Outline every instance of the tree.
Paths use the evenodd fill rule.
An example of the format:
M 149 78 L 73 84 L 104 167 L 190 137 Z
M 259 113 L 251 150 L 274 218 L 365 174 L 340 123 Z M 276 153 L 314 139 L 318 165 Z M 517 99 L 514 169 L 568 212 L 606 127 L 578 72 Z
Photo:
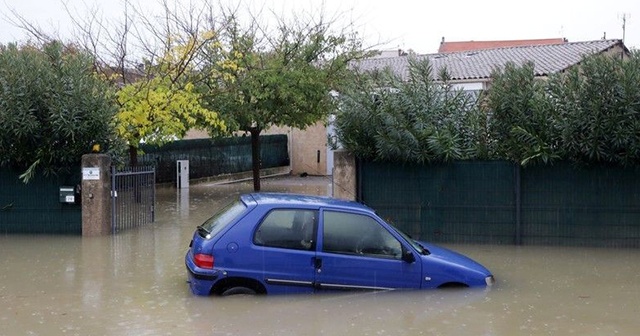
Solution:
M 201 95 L 197 92 L 191 79 L 199 66 L 197 56 L 203 47 L 216 42 L 216 34 L 207 26 L 210 22 L 210 6 L 206 4 L 199 6 L 192 3 L 186 6 L 172 5 L 166 0 L 158 0 L 159 12 L 149 13 L 125 0 L 123 16 L 114 20 L 102 17 L 99 7 L 80 12 L 64 3 L 67 12 L 75 27 L 74 41 L 78 48 L 93 55 L 95 71 L 111 83 L 119 109 L 115 119 L 117 132 L 129 144 L 129 163 L 136 166 L 139 143 L 143 142 L 160 145 L 165 142 L 181 138 L 192 127 L 207 129 L 214 135 L 224 132 L 225 128 L 217 113 L 202 105 Z M 14 12 L 14 24 L 23 28 L 38 40 L 45 41 L 57 39 Z
M 119 110 L 116 116 L 118 134 L 126 140 L 130 149 L 130 164 L 137 165 L 137 157 L 138 147 L 141 142 L 159 145 L 183 137 L 190 128 L 196 127 L 208 129 L 213 133 L 224 132 L 226 128 L 217 113 L 206 108 L 201 103 L 201 94 L 196 91 L 193 83 L 189 81 L 187 72 L 175 73 L 182 70 L 178 62 L 183 62 L 188 56 L 182 53 L 194 51 L 189 47 L 179 46 L 176 57 L 173 53 L 169 53 L 156 64 L 148 66 L 147 77 L 122 87 L 116 93 Z
M 623 59 L 606 55 L 590 55 L 583 58 L 579 65 L 545 79 L 536 78 L 533 63 L 510 64 L 493 72 L 490 89 L 481 94 L 477 102 L 450 87 L 446 69 L 440 69 L 435 79 L 428 61 L 410 60 L 406 78 L 385 71 L 359 74 L 356 85 L 343 92 L 336 125 L 339 141 L 357 156 L 364 159 L 418 162 L 470 159 L 490 159 L 509 160 L 521 165 L 541 163 L 548 164 L 556 160 L 566 160 L 582 163 L 637 165 L 640 160 L 640 52 L 634 51 Z
M 552 107 L 560 130 L 558 137 L 562 140 L 563 155 L 570 160 L 583 163 L 588 162 L 613 163 L 623 165 L 637 165 L 640 161 L 640 51 L 635 51 L 624 60 L 606 55 L 591 56 L 583 59 L 579 68 L 570 69 L 567 73 L 552 77 L 549 81 L 549 96 L 553 101 Z
M 385 160 L 401 162 L 415 162 L 446 161 L 479 157 L 486 152 L 480 144 L 486 135 L 486 117 L 483 118 L 476 106 L 476 96 L 454 89 L 449 83 L 449 76 L 445 68 L 434 77 L 432 66 L 427 59 L 420 60 L 413 57 L 409 59 L 408 75 L 406 79 L 400 76 L 386 71 L 360 74 L 356 84 L 341 94 L 341 104 L 336 120 L 336 130 L 340 143 L 360 158 L 374 160 Z
M 330 93 L 334 90 L 339 91 L 350 76 L 349 62 L 363 55 L 360 41 L 356 35 L 343 32 L 333 33 L 331 22 L 325 22 L 322 17 L 302 23 L 298 21 L 287 23 L 279 19 L 277 29 L 271 31 L 260 25 L 255 17 L 249 26 L 242 28 L 236 14 L 227 12 L 219 34 L 220 43 L 205 50 L 203 57 L 206 63 L 201 73 L 206 90 L 205 94 L 210 106 L 221 113 L 230 130 L 248 132 L 252 140 L 252 159 L 254 190 L 260 190 L 260 149 L 259 134 L 271 125 L 295 127 L 302 129 L 324 119 L 335 110 L 335 100 Z
M 563 73 L 554 74 L 547 80 L 535 79 L 533 63 L 520 66 L 507 65 L 504 70 L 495 72 L 485 105 L 492 117 L 491 133 L 498 145 L 497 157 L 514 161 L 524 165 L 537 162 L 547 163 L 561 159 L 582 163 L 600 163 L 630 165 L 640 163 L 640 88 L 637 84 L 640 80 L 640 58 L 637 50 L 624 60 L 606 55 L 591 55 L 584 57 L 579 66 L 574 67 Z
M 484 107 L 491 115 L 491 138 L 496 144 L 495 148 L 497 157 L 513 161 L 526 166 L 529 162 L 541 161 L 545 163 L 558 159 L 562 156 L 562 147 L 560 142 L 559 133 L 558 115 L 552 109 L 552 101 L 547 88 L 547 82 L 536 78 L 534 74 L 534 63 L 527 63 L 520 66 L 510 63 L 503 69 L 496 70 L 492 75 L 492 83 Z
M 161 1 L 162 14 L 159 20 L 152 21 L 138 9 L 127 4 L 122 22 L 113 33 L 94 16 L 90 20 L 75 21 L 86 48 L 99 55 L 107 51 L 104 63 L 97 64 L 97 68 L 116 85 L 119 110 L 116 116 L 118 134 L 126 140 L 129 145 L 129 160 L 131 165 L 137 165 L 138 146 L 142 142 L 159 145 L 182 138 L 190 128 L 208 129 L 211 134 L 220 134 L 227 129 L 216 112 L 202 105 L 201 94 L 196 90 L 193 81 L 194 71 L 198 71 L 197 56 L 203 47 L 216 44 L 216 33 L 202 26 L 200 22 L 205 21 L 208 6 L 196 7 L 192 4 L 188 7 L 170 8 L 168 1 Z M 100 33 L 106 30 L 111 47 L 100 42 Z M 145 60 L 134 65 L 131 61 L 137 51 Z M 134 39 L 141 48 L 134 49 L 130 44 Z
M 94 60 L 92 56 L 72 45 L 64 45 L 56 40 L 39 46 L 33 44 L 0 46 L 0 123 L 2 127 L 0 134 L 0 166 L 10 167 L 27 170 L 22 176 L 23 181 L 27 182 L 40 170 L 44 175 L 77 169 L 83 154 L 91 152 L 92 145 L 98 143 L 105 147 L 109 147 L 116 142 L 113 130 L 113 118 L 116 108 L 107 88 L 107 83 L 99 79 L 93 71 Z

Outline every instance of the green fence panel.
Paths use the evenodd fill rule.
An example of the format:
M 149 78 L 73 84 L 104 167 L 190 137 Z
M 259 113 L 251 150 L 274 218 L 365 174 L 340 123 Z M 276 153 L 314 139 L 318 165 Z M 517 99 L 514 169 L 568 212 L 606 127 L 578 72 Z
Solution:
M 226 138 L 181 140 L 166 144 L 160 147 L 142 144 L 141 149 L 144 154 L 140 155 L 138 159 L 140 165 L 149 165 L 156 167 L 156 182 L 161 183 L 176 182 L 176 160 L 189 160 L 189 174 L 192 179 L 250 171 L 252 171 L 251 138 L 248 136 Z M 261 168 L 269 168 L 285 166 L 289 165 L 288 140 L 286 135 L 262 135 L 260 145 Z
M 362 201 L 377 210 L 383 216 L 414 237 L 430 241 L 448 243 L 514 243 L 547 245 L 622 247 L 640 247 L 640 168 L 626 168 L 606 166 L 579 167 L 569 163 L 557 163 L 551 166 L 535 166 L 519 169 L 513 163 L 498 161 L 465 161 L 445 164 L 406 165 L 380 162 L 360 162 L 359 177 L 359 194 Z
M 605 166 L 580 167 L 567 163 L 560 163 L 552 166 L 536 166 L 522 169 L 522 235 L 524 244 L 538 244 L 584 246 L 629 247 L 640 247 L 640 169 Z
M 81 234 L 82 226 L 81 206 L 79 204 L 79 198 L 76 194 L 76 203 L 70 204 L 60 201 L 60 186 L 77 187 L 80 183 L 79 167 L 77 174 L 44 177 L 40 176 L 36 177 L 26 185 L 20 181 L 18 172 L 7 169 L 0 169 L 0 234 L 14 233 L 45 234 Z
M 375 209 L 384 217 L 415 238 L 438 242 L 512 243 L 514 238 L 515 207 L 513 167 L 509 162 L 459 162 L 427 165 L 374 162 L 363 162 L 360 169 L 361 177 L 360 191 L 362 201 Z

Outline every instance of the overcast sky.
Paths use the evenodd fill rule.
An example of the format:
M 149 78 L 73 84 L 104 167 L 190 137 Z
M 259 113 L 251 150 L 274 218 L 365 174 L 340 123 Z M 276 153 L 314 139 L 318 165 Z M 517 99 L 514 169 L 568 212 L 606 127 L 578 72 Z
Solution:
M 625 44 L 630 48 L 640 48 L 640 0 L 536 0 L 532 1 L 504 0 L 448 0 L 441 1 L 413 0 L 249 0 L 250 6 L 266 8 L 277 13 L 290 13 L 294 11 L 318 11 L 322 9 L 330 15 L 338 15 L 345 22 L 355 22 L 357 29 L 365 39 L 367 45 L 382 45 L 377 49 L 412 49 L 420 53 L 435 53 L 443 36 L 448 41 L 530 39 L 563 37 L 571 41 L 583 41 L 601 39 L 606 32 L 607 39 L 623 39 L 623 18 L 626 18 Z M 70 23 L 61 1 L 65 1 L 77 11 L 81 12 L 88 7 L 99 6 L 106 17 L 117 17 L 122 11 L 122 0 L 0 0 L 0 43 L 23 41 L 26 35 L 2 18 L 12 9 L 25 18 L 38 24 L 42 27 L 58 31 L 63 36 L 69 32 Z M 149 8 L 150 14 L 157 6 L 158 0 L 131 0 Z M 234 4 L 233 0 L 225 0 Z

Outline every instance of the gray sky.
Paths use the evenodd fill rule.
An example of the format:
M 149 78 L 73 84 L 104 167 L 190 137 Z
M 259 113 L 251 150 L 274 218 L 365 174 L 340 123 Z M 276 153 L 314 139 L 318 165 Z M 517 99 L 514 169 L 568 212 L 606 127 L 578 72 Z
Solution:
M 621 39 L 623 35 L 623 17 L 627 17 L 625 43 L 630 48 L 640 48 L 640 0 L 539 0 L 535 1 L 467 0 L 432 1 L 421 0 L 247 0 L 248 6 L 259 7 L 278 13 L 291 14 L 294 10 L 316 12 L 323 8 L 329 16 L 337 16 L 344 22 L 355 22 L 357 29 L 365 39 L 367 45 L 379 45 L 379 49 L 412 49 L 420 53 L 435 53 L 443 36 L 448 41 L 523 39 L 566 37 L 571 42 L 601 39 L 605 32 L 608 39 Z M 1 18 L 12 8 L 29 20 L 38 23 L 41 27 L 54 29 L 64 36 L 68 34 L 70 23 L 61 0 L 0 0 L 0 43 L 25 40 L 24 33 Z M 122 0 L 64 0 L 79 13 L 88 7 L 99 6 L 105 17 L 117 17 L 122 11 Z M 157 4 L 158 0 L 132 0 L 153 11 Z M 238 1 L 226 0 L 231 4 Z

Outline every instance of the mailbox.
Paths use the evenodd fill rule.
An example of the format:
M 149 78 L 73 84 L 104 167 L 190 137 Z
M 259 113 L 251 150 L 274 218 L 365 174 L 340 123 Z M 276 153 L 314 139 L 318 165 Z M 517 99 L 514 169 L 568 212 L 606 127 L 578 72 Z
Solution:
M 74 187 L 68 186 L 61 186 L 59 189 L 59 202 L 62 203 L 75 203 L 75 191 Z

